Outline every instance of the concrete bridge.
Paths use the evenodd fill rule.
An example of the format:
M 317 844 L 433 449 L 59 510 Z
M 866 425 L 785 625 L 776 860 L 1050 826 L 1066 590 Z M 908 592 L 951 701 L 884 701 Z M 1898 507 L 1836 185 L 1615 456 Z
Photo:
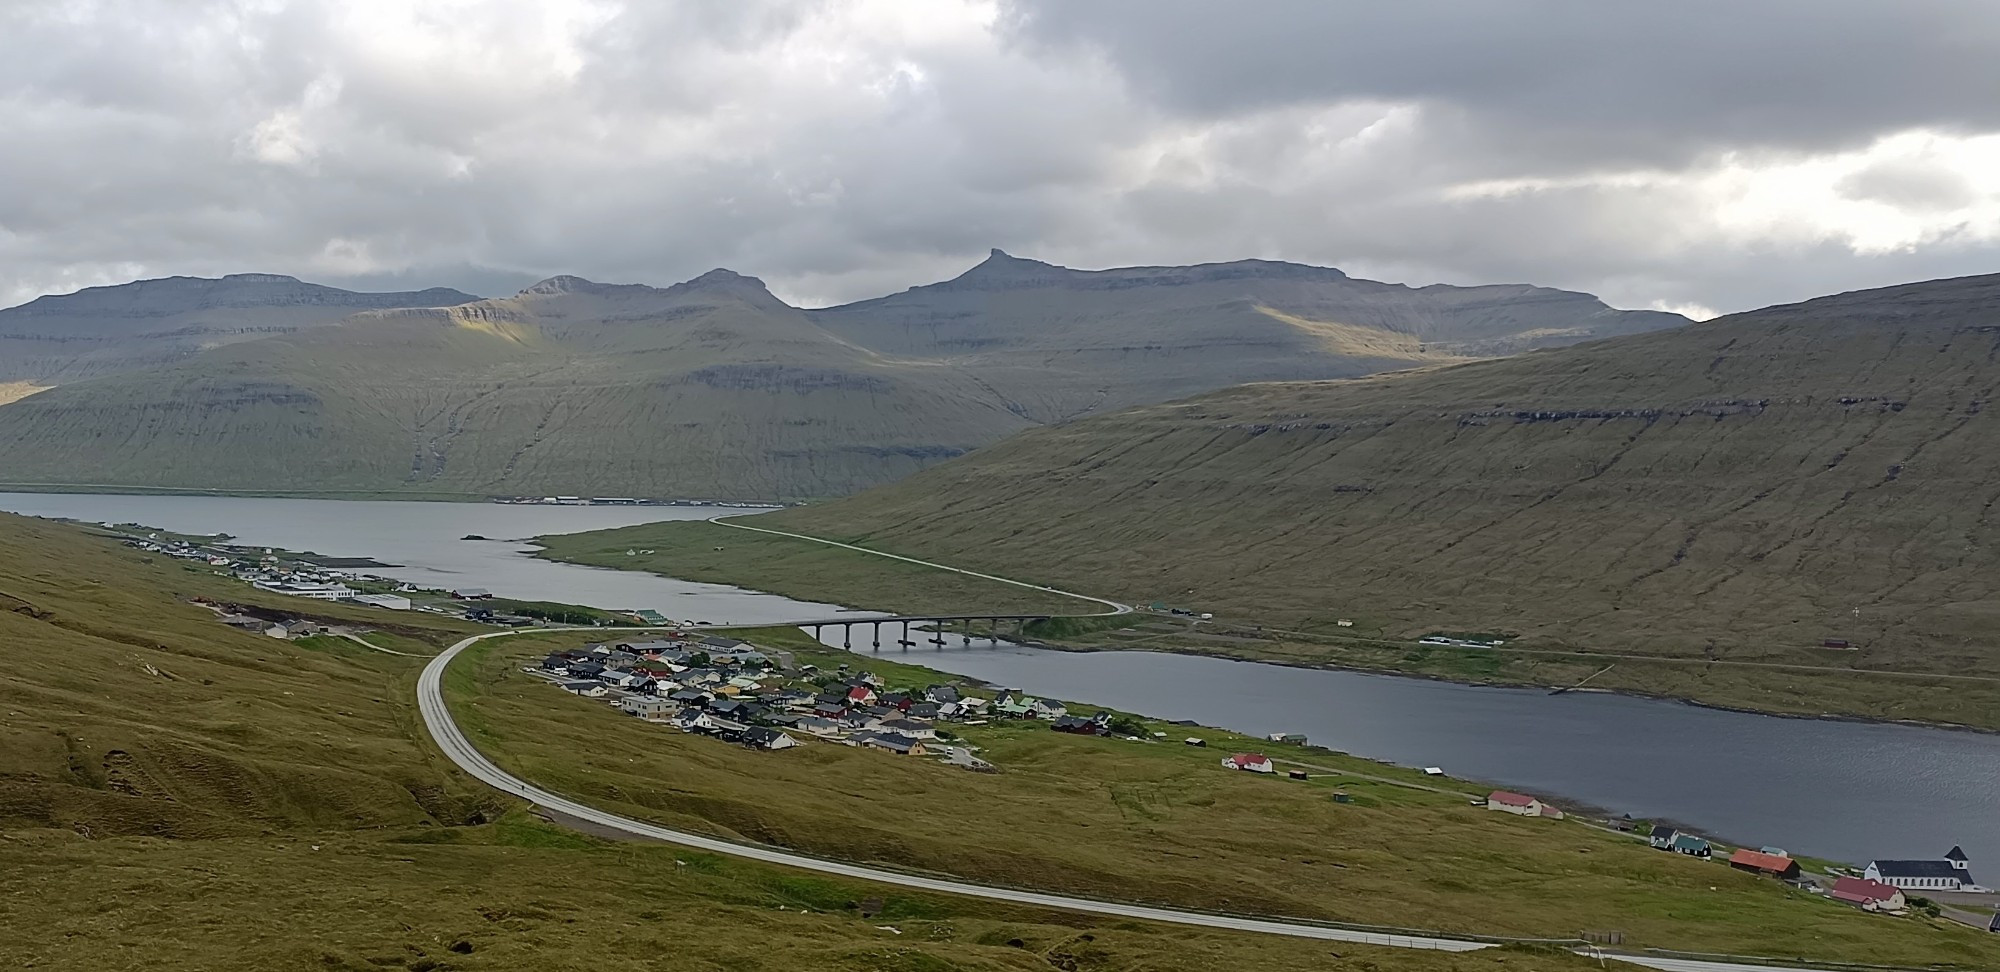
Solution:
M 980 634 L 979 628 L 983 626 L 985 638 L 994 643 L 999 642 L 1003 624 L 1011 625 L 1013 637 L 1018 639 L 1029 622 L 1047 620 L 1055 616 L 1048 614 L 953 614 L 949 615 L 916 615 L 808 620 L 796 623 L 799 627 L 809 629 L 816 640 L 824 643 L 823 630 L 837 626 L 842 629 L 841 647 L 851 650 L 855 645 L 854 630 L 857 625 L 863 627 L 864 644 L 878 649 L 883 645 L 883 625 L 891 625 L 892 643 L 907 648 L 918 644 L 911 639 L 912 626 L 933 628 L 927 642 L 942 647 L 947 633 L 960 633 L 969 641 Z

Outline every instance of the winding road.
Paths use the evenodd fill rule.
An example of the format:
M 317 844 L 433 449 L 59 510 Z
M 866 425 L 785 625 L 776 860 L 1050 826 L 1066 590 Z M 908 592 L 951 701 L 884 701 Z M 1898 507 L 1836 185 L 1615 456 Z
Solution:
M 606 812 L 536 786 L 509 773 L 479 752 L 453 720 L 442 692 L 442 675 L 458 655 L 477 642 L 526 632 L 509 630 L 471 636 L 451 646 L 430 660 L 420 674 L 417 687 L 419 708 L 426 730 L 445 756 L 466 773 L 493 787 L 551 811 L 635 837 L 851 879 L 1042 908 L 1199 927 L 1410 949 L 1463 952 L 1495 947 L 1493 942 L 1445 937 L 1381 933 L 1300 922 L 1213 914 L 1029 891 L 910 874 L 822 859 L 772 847 L 739 843 L 665 827 Z M 1776 968 L 1771 966 L 1578 950 L 1579 954 L 1673 972 L 1755 972 Z M 1833 972 L 1799 966 L 1784 966 L 1792 972 Z M 538 629 L 532 631 L 569 630 L 605 630 L 601 628 Z
M 1128 614 L 1134 611 L 1133 607 L 1116 601 L 1026 582 L 1001 576 L 973 571 L 808 535 L 755 527 L 733 522 L 733 518 L 750 515 L 740 513 L 719 515 L 708 519 L 710 523 L 736 529 L 825 545 L 1032 590 L 1072 598 L 1105 606 L 1111 610 L 1081 616 L 1102 616 Z

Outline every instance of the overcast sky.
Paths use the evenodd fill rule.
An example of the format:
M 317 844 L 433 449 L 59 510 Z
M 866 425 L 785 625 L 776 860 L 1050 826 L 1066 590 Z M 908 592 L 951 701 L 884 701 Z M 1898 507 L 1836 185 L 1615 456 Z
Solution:
M 666 284 L 719 265 L 762 277 L 783 297 L 811 304 L 857 299 L 955 275 L 993 248 L 1079 267 L 1279 258 L 1405 283 L 1529 282 L 1592 291 L 1618 306 L 1723 312 L 1890 282 L 2000 270 L 2000 4 L 1985 0 L 1678 0 L 1511 0 L 1507 3 L 1139 0 L 834 0 L 827 2 L 612 0 L 5 0 L 0 3 L 0 304 L 134 277 L 270 270 L 353 287 L 448 285 L 492 295 L 561 271 L 609 281 Z

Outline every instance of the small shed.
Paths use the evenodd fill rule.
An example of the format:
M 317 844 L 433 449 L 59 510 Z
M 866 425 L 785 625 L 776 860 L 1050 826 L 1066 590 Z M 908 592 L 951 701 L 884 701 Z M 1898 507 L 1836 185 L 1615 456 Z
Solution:
M 1198 737 L 1189 737 L 1184 740 L 1184 744 L 1190 746 L 1205 747 L 1206 743 L 1205 739 Z

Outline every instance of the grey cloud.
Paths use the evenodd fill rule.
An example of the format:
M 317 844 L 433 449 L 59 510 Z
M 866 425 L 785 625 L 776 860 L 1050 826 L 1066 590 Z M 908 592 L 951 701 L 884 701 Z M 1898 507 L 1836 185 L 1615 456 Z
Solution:
M 1678 164 L 1706 150 L 1755 146 L 1818 148 L 1858 144 L 1883 131 L 1921 125 L 1989 130 L 2000 128 L 1993 64 L 2000 58 L 2000 6 L 1968 0 L 1772 0 L 1751 4 L 1724 0 L 1654 3 L 1535 0 L 1501 3 L 1412 0 L 1373 4 L 1275 0 L 1249 7 L 1192 0 L 1014 0 L 1007 23 L 1020 44 L 1066 55 L 1081 47 L 1098 53 L 1119 67 L 1144 96 L 1173 110 L 1213 117 L 1277 106 L 1348 99 L 1407 100 L 1463 108 L 1489 142 L 1560 161 Z
M 659 284 L 728 265 L 806 303 L 857 299 L 952 275 L 993 247 L 1082 266 L 1277 257 L 1414 282 L 1526 281 L 1590 290 L 1629 307 L 1661 300 L 1731 308 L 1992 263 L 1992 246 L 1974 233 L 1875 257 L 1817 237 L 1788 245 L 1735 239 L 1704 218 L 1709 201 L 1673 178 L 1732 157 L 1785 157 L 1914 127 L 2000 131 L 2000 101 L 1989 97 L 1996 14 L 1990 5 L 1922 0 L 1889 8 L 1833 3 L 1646 5 L 1532 0 L 1523 4 L 1011 3 L 996 30 L 887 28 L 840 3 L 744 0 L 576 5 L 575 27 L 557 22 L 564 3 L 503 0 L 465 6 L 430 33 L 403 38 L 395 16 L 366 19 L 342 2 L 97 2 L 0 5 L 0 299 L 142 275 L 263 270 L 358 286 L 445 286 L 496 294 L 554 272 Z M 1875 165 L 1838 189 L 1907 212 L 1948 213 L 1987 192 L 1929 159 Z M 1508 178 L 1552 181 L 1533 191 L 1466 196 L 1456 188 Z M 1564 178 L 1628 168 L 1665 177 L 1637 187 Z M 908 10 L 947 19 L 955 4 L 939 0 Z M 421 18 L 437 7 L 371 8 Z

